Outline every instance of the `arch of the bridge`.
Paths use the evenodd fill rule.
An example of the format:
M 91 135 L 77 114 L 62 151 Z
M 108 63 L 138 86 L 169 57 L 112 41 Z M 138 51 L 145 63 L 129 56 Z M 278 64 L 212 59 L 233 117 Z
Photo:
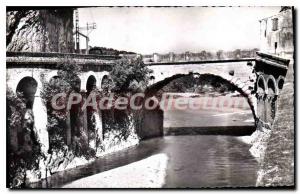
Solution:
M 249 89 L 249 86 L 240 80 L 240 79 L 233 76 L 228 75 L 224 74 L 201 73 L 189 73 L 187 74 L 176 74 L 166 78 L 153 84 L 148 86 L 146 90 L 146 96 L 152 96 L 154 95 L 161 89 L 172 81 L 181 77 L 187 76 L 190 75 L 209 75 L 215 77 L 217 77 L 231 85 L 240 93 L 246 98 L 255 120 L 257 119 L 256 98 L 254 94 L 253 90 Z
M 81 91 L 86 91 L 86 86 L 89 78 L 91 78 L 91 76 L 95 78 L 96 84 L 96 88 L 100 90 L 101 90 L 102 86 L 102 82 L 104 77 L 109 76 L 109 72 L 107 71 L 96 72 L 92 71 L 87 71 L 89 72 L 81 72 L 79 75 L 79 77 L 81 81 L 81 85 L 80 87 Z
M 23 78 L 18 82 L 17 88 L 16 86 L 16 91 L 17 95 L 25 99 L 26 104 L 26 108 L 28 109 L 32 109 L 36 92 L 37 90 L 38 83 L 37 82 L 34 78 L 27 76 Z
M 100 75 L 99 78 L 100 76 L 99 82 L 100 86 L 99 84 L 99 89 L 102 90 L 103 90 L 103 86 L 105 83 L 104 82 L 110 78 L 110 76 L 109 72 L 105 71 L 103 73 L 102 71 Z
M 277 107 L 277 97 L 279 92 L 278 91 L 277 83 L 273 75 L 268 75 L 267 81 L 267 85 L 268 89 L 266 101 L 266 108 L 265 106 L 266 111 L 265 122 L 266 122 L 272 125 L 275 118 L 276 111 Z
M 267 89 L 268 91 L 267 83 L 263 75 L 261 74 L 259 74 L 257 78 L 256 85 L 257 90 L 258 94 L 259 94 L 263 95 L 268 93 Z
M 12 89 L 15 93 L 16 92 L 18 84 L 23 80 L 21 79 L 27 78 L 25 77 L 30 77 L 36 81 L 37 83 L 37 89 L 35 93 L 35 96 L 39 96 L 42 88 L 41 75 L 39 74 L 33 73 L 32 70 L 27 70 L 29 71 L 20 71 L 16 74 L 9 75 L 8 80 L 7 78 L 7 83 L 8 87 Z
M 269 94 L 270 91 L 270 95 L 278 95 L 279 93 L 277 82 L 273 75 L 268 75 L 266 80 L 267 90 L 266 94 Z
M 277 100 L 280 90 L 283 86 L 284 81 L 284 77 L 283 76 L 279 76 L 276 81 L 275 76 L 261 73 L 259 73 L 256 84 L 257 109 L 257 113 L 259 120 L 269 124 L 270 126 L 273 124 L 275 117 L 277 109 Z
M 33 130 L 35 130 L 39 142 L 41 142 L 41 148 L 44 153 L 48 152 L 49 144 L 48 133 L 46 128 L 47 118 L 47 111 L 42 99 L 40 95 L 43 85 L 41 79 L 42 81 L 43 74 L 37 73 L 30 69 L 26 70 L 20 70 L 15 74 L 11 74 L 11 77 L 8 77 L 7 84 L 9 88 L 11 88 L 17 95 L 22 91 L 25 98 L 27 111 L 31 112 L 33 121 Z M 25 118 L 26 116 L 27 112 L 24 116 Z
M 28 103 L 28 107 L 32 109 L 34 124 L 38 132 L 43 151 L 46 152 L 49 148 L 49 135 L 46 128 L 47 122 L 47 108 L 42 99 L 41 98 L 40 94 L 43 88 L 43 82 L 49 83 L 52 80 L 58 77 L 57 70 L 50 70 L 26 68 L 19 69 L 15 69 L 11 73 L 8 69 L 7 86 L 15 93 L 21 89 L 20 84 L 24 86 L 23 81 L 29 79 L 33 80 L 36 84 L 34 96 L 31 95 L 30 103 Z M 101 90 L 101 86 L 102 82 L 105 77 L 109 77 L 109 71 L 104 71 L 98 72 L 90 71 L 88 72 L 80 72 L 78 76 L 77 82 L 75 83 L 76 91 L 79 92 L 86 92 L 90 89 L 91 83 L 93 86 L 96 82 L 95 88 L 96 87 Z M 70 124 L 72 129 L 72 120 L 77 120 L 78 115 L 70 115 Z M 72 131 L 69 135 L 68 142 L 71 143 Z
M 285 79 L 285 77 L 284 77 L 281 75 L 280 75 L 277 80 L 276 83 L 277 83 L 278 91 L 278 95 L 279 93 L 283 87 Z
M 57 71 L 58 70 L 54 70 L 43 72 L 44 71 L 39 72 L 35 72 L 34 73 L 32 69 L 23 69 L 25 70 L 21 70 L 14 74 L 13 73 L 8 75 L 7 82 L 7 87 L 11 89 L 16 93 L 17 87 L 21 80 L 25 78 L 30 77 L 36 81 L 37 83 L 37 89 L 35 93 L 35 96 L 39 96 L 43 86 L 43 82 L 49 83 L 51 79 L 52 79 L 58 76 Z M 79 91 L 81 91 L 86 92 L 88 83 L 92 77 L 95 83 L 96 83 L 95 87 L 100 90 L 102 89 L 103 80 L 108 79 L 109 79 L 109 75 L 110 75 L 108 71 L 104 71 L 100 72 L 88 71 L 90 72 L 81 72 L 78 76 L 78 82 L 79 86 L 78 87 Z
M 96 89 L 97 85 L 97 80 L 95 76 L 94 75 L 90 75 L 87 80 L 86 83 L 86 87 L 85 87 L 87 92 L 89 93 L 93 90 Z

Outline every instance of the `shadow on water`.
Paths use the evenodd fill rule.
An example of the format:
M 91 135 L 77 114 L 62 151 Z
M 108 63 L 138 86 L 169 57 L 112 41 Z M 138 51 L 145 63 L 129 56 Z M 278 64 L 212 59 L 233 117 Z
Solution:
M 137 145 L 130 148 L 112 153 L 102 157 L 97 158 L 96 160 L 88 164 L 80 166 L 70 169 L 54 173 L 54 174 L 47 178 L 35 183 L 32 183 L 26 187 L 31 188 L 57 188 L 62 186 L 70 182 L 89 176 L 123 166 L 143 159 L 157 153 L 165 146 L 163 142 L 155 143 L 159 141 L 159 138 L 156 138 L 149 141 L 144 141 Z

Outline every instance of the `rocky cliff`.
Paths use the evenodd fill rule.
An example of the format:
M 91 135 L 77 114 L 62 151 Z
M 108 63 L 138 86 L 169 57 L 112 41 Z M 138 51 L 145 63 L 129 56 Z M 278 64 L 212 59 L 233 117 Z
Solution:
M 6 26 L 7 24 L 6 39 L 6 45 L 7 51 L 22 52 L 55 52 L 70 53 L 74 51 L 73 30 L 73 9 L 65 8 L 64 9 L 54 10 L 56 9 L 42 10 L 8 10 L 6 13 L 7 17 Z

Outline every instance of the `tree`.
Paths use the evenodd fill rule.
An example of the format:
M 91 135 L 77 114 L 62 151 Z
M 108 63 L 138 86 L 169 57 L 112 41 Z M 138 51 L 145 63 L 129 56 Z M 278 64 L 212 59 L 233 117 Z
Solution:
M 217 59 L 220 59 L 218 60 L 223 59 L 224 59 L 224 51 L 223 50 L 219 50 L 218 52 L 217 50 L 216 56 L 217 54 Z
M 114 84 L 112 91 L 119 93 L 134 92 L 140 92 L 144 91 L 150 79 L 150 73 L 152 73 L 152 69 L 151 71 L 143 62 L 141 58 L 124 58 L 118 61 L 117 61 L 112 70 L 110 73 L 112 79 Z
M 241 58 L 241 50 L 239 49 L 235 49 L 237 50 L 234 50 L 233 54 L 234 52 L 234 59 L 238 59 Z

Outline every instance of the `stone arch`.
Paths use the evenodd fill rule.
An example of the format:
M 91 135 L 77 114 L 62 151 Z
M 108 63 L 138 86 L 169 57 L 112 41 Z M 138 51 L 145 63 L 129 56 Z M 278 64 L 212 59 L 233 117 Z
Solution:
M 32 76 L 24 76 L 26 77 L 19 78 L 15 90 L 18 96 L 21 92 L 25 99 L 26 105 L 26 111 L 24 117 L 23 125 L 27 132 L 28 133 L 35 134 L 33 135 L 26 134 L 23 136 L 31 136 L 27 139 L 32 142 L 39 142 L 42 150 L 45 154 L 49 148 L 48 133 L 46 128 L 47 122 L 47 115 L 46 108 L 39 94 L 40 94 L 41 83 L 40 80 Z
M 89 71 L 87 72 L 81 73 L 79 76 L 81 82 L 80 87 L 80 91 L 85 92 L 86 92 L 86 87 L 88 79 L 92 76 L 94 76 L 94 77 L 97 83 L 97 76 L 95 72 L 93 71 Z
M 86 89 L 87 93 L 89 93 L 93 90 L 96 89 L 97 85 L 97 80 L 95 76 L 94 75 L 90 75 L 87 79 L 86 84 Z
M 99 89 L 102 90 L 103 90 L 103 87 L 106 81 L 108 81 L 110 78 L 109 72 L 105 71 L 103 73 L 102 71 L 100 75 L 99 76 Z
M 16 70 L 14 71 L 18 73 L 9 73 L 13 76 L 10 77 L 9 75 L 7 82 L 8 87 L 10 87 L 15 93 L 18 85 L 23 78 L 28 77 L 32 77 L 37 83 L 37 90 L 35 94 L 35 96 L 40 96 L 40 92 L 42 87 L 42 83 L 40 78 L 40 74 L 32 73 L 32 70 L 28 69 L 19 69 L 21 70 Z
M 273 75 L 268 75 L 266 82 L 267 86 L 267 92 L 268 90 L 267 94 L 271 93 L 273 92 L 274 94 L 272 95 L 278 95 L 278 89 L 276 80 Z M 273 91 L 268 91 L 271 90 Z
M 101 92 L 102 90 L 106 90 L 110 91 L 112 84 L 113 81 L 112 80 L 110 76 L 111 75 L 103 75 L 102 79 L 101 80 Z
M 51 71 L 46 73 L 44 79 L 45 77 L 45 81 L 48 83 L 49 83 L 51 79 L 58 76 L 57 74 L 57 70 L 51 70 Z
M 26 108 L 28 109 L 32 109 L 36 92 L 37 92 L 38 83 L 34 78 L 27 76 L 26 76 L 19 81 L 17 85 L 16 90 L 17 95 L 22 96 L 25 100 L 26 104 Z
M 267 90 L 268 90 L 267 83 L 265 79 L 262 75 L 259 75 L 257 79 L 257 83 L 256 87 L 257 93 L 263 95 L 268 93 Z
M 18 141 L 17 141 L 19 145 L 18 147 L 22 150 L 29 151 L 33 151 L 34 147 L 34 142 L 38 141 L 37 140 L 37 137 L 31 134 L 36 134 L 34 130 L 36 129 L 34 127 L 35 119 L 33 111 L 33 106 L 37 89 L 38 84 L 36 80 L 32 77 L 26 76 L 21 79 L 18 83 L 16 88 L 16 92 L 17 96 L 24 99 L 26 106 L 26 110 L 23 116 L 22 128 L 20 132 L 18 133 L 17 138 L 18 136 Z
M 83 111 L 85 111 L 86 117 L 86 122 L 87 136 L 90 147 L 91 145 L 91 141 L 93 145 L 91 146 L 96 149 L 96 144 L 95 146 L 97 133 L 96 127 L 96 123 L 98 123 L 94 120 L 97 119 L 99 117 L 98 110 L 94 110 L 94 108 L 90 106 L 89 106 Z M 97 81 L 95 76 L 91 74 L 87 79 L 86 84 L 86 98 L 89 99 L 89 95 L 93 95 L 92 92 L 94 90 L 97 88 Z
M 267 89 L 267 84 L 263 75 L 259 75 L 257 79 L 256 85 L 257 107 L 257 115 L 261 120 L 265 121 L 266 120 L 265 116 L 266 118 L 265 100 L 268 88 Z
M 277 96 L 279 93 L 279 91 L 281 91 L 284 85 L 285 78 L 284 77 L 280 75 L 278 78 L 276 83 L 277 83 L 278 92 Z
M 214 77 L 219 79 L 223 82 L 225 82 L 232 86 L 237 91 L 246 99 L 249 106 L 253 116 L 255 122 L 257 119 L 252 98 L 251 97 L 251 92 L 247 86 L 240 79 L 225 75 L 223 76 L 218 74 L 204 73 L 189 73 L 187 74 L 176 74 L 166 78 L 151 85 L 146 88 L 145 95 L 145 99 L 151 99 L 151 97 L 156 95 L 157 92 L 172 81 L 176 79 L 190 75 L 199 75 L 201 76 L 206 75 Z M 152 111 L 146 110 L 143 111 L 143 117 L 141 125 L 138 129 L 138 133 L 141 138 L 148 138 L 157 136 L 161 136 L 163 128 L 163 112 L 161 108 L 157 109 L 153 109 Z M 160 128 L 160 130 L 156 129 Z M 157 130 L 154 132 L 152 131 Z
M 236 78 L 232 76 L 229 76 L 225 74 L 217 74 L 207 73 L 203 73 L 191 72 L 193 73 L 183 74 L 176 74 L 166 78 L 151 85 L 146 89 L 146 96 L 152 96 L 159 90 L 164 86 L 171 82 L 172 81 L 181 77 L 182 77 L 193 74 L 194 75 L 209 75 L 214 77 L 218 77 L 224 81 L 235 87 L 235 89 L 245 97 L 247 98 L 249 105 L 253 113 L 254 118 L 256 119 L 256 114 L 254 106 L 254 103 L 251 95 L 252 91 L 248 88 L 246 87 L 247 85 L 242 82 L 239 78 Z
M 266 107 L 266 122 L 272 124 L 274 120 L 276 112 L 276 110 L 277 102 L 276 104 L 278 92 L 277 83 L 275 79 L 272 75 L 269 75 L 267 80 L 268 94 L 267 92 L 266 104 L 265 109 Z

